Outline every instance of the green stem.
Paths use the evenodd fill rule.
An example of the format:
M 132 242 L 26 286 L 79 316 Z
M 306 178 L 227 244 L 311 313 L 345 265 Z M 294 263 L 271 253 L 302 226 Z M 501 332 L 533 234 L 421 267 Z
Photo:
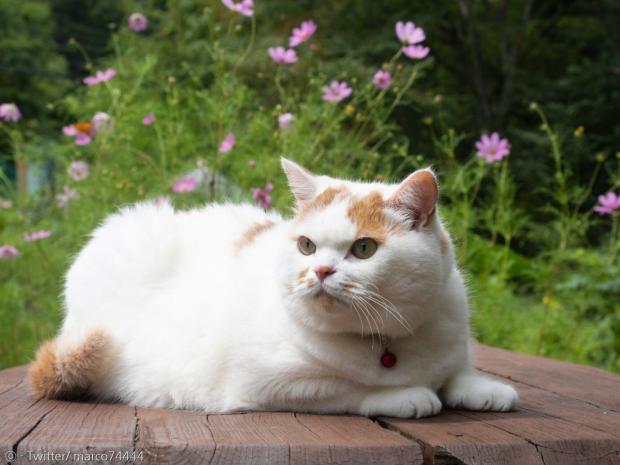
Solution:
M 42 260 L 45 265 L 46 271 L 50 271 L 52 269 L 52 265 L 47 255 L 44 250 L 39 241 L 35 242 L 37 250 L 43 259 L 44 260 Z
M 542 343 L 544 336 L 548 314 L 549 308 L 549 302 L 550 298 L 546 295 L 544 299 L 543 306 L 544 306 L 543 313 L 543 320 L 539 329 L 536 346 L 535 353 L 538 356 L 542 347 Z
M 274 80 L 276 88 L 278 92 L 280 101 L 283 105 L 285 103 L 286 95 L 281 84 L 282 70 L 282 66 L 277 66 L 277 69 Z
M 612 226 L 610 237 L 610 245 L 609 243 L 610 250 L 609 265 L 613 264 L 617 255 L 619 246 L 618 233 L 618 220 L 619 216 L 618 213 L 613 213 Z
M 243 54 L 237 62 L 233 70 L 233 74 L 235 74 L 238 68 L 244 61 L 247 57 L 252 49 L 254 44 L 256 32 L 256 22 L 254 14 L 251 18 L 251 33 L 250 40 L 248 46 Z
M 551 146 L 551 151 L 555 166 L 555 177 L 558 189 L 557 198 L 560 205 L 561 213 L 560 223 L 561 225 L 560 237 L 558 246 L 559 250 L 565 250 L 568 244 L 568 238 L 572 229 L 568 195 L 566 185 L 566 175 L 562 163 L 562 157 L 560 145 L 557 135 L 551 128 L 545 114 L 538 104 L 535 109 L 543 124 L 543 130 L 549 139 Z
M 471 159 L 471 161 L 466 164 L 462 172 L 464 176 L 470 163 L 476 163 L 475 179 L 473 187 L 473 191 L 471 195 L 467 193 L 471 190 L 463 186 L 465 211 L 464 210 L 463 220 L 461 224 L 461 236 L 462 244 L 460 248 L 461 257 L 465 260 L 468 246 L 469 229 L 471 213 L 481 185 L 481 183 L 485 173 L 485 167 L 483 163 L 476 159 Z
M 155 130 L 158 142 L 160 154 L 160 169 L 162 174 L 166 179 L 167 173 L 167 155 L 160 128 L 159 128 L 158 124 L 155 124 Z

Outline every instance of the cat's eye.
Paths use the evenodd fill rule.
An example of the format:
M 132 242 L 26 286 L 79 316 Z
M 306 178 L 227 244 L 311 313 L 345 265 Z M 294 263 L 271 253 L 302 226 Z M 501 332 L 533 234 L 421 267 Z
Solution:
M 371 257 L 377 251 L 378 245 L 376 241 L 370 238 L 360 238 L 354 242 L 351 248 L 351 253 L 356 257 L 362 259 L 367 259 Z
M 298 248 L 300 252 L 304 255 L 310 255 L 316 252 L 316 245 L 308 238 L 304 236 L 300 236 L 297 242 Z

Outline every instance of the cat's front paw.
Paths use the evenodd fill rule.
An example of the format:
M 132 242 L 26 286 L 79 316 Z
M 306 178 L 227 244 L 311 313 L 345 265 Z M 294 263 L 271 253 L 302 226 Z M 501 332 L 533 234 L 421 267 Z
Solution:
M 420 418 L 435 415 L 440 411 L 442 406 L 441 402 L 437 396 L 432 390 L 422 387 L 412 387 L 414 388 L 394 389 L 387 389 L 368 395 L 363 401 L 360 408 L 360 414 L 367 416 L 387 416 L 403 418 Z
M 477 411 L 507 411 L 514 410 L 518 397 L 517 391 L 512 386 L 486 377 L 481 375 L 468 373 L 455 377 L 443 390 L 442 397 L 447 406 L 455 408 L 460 408 Z

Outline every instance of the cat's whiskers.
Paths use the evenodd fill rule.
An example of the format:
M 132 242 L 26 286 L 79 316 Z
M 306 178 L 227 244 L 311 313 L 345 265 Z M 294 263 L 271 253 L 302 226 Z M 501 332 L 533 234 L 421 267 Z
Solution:
M 353 301 L 351 301 L 352 306 L 357 312 L 357 308 L 361 314 L 364 318 L 368 324 L 369 328 L 369 333 L 374 345 L 374 337 L 370 320 L 366 312 L 357 302 Z M 364 336 L 364 329 L 363 322 L 360 318 L 360 322 L 362 326 L 362 336 Z
M 352 301 L 356 305 L 362 310 L 368 321 L 370 326 L 371 332 L 370 331 L 371 339 L 371 349 L 375 350 L 374 349 L 374 340 L 376 334 L 379 338 L 381 334 L 381 329 L 375 316 L 375 315 L 380 316 L 377 312 L 369 303 L 359 296 L 354 295 Z M 371 324 L 371 320 L 374 325 L 374 329 L 377 331 L 373 331 L 373 328 Z M 383 320 L 381 320 L 383 327 L 384 325 Z
M 360 323 L 362 336 L 365 335 L 364 319 L 368 326 L 368 333 L 371 339 L 371 347 L 374 351 L 375 337 L 380 337 L 386 325 L 382 312 L 396 320 L 408 333 L 412 333 L 412 329 L 408 321 L 404 318 L 395 305 L 382 295 L 354 281 L 342 282 L 337 290 L 332 289 L 324 290 L 326 294 L 335 299 L 342 302 L 348 302 L 351 308 L 355 313 Z M 303 296 L 311 294 L 315 291 L 315 283 L 309 284 L 306 280 L 290 288 L 292 292 L 298 295 Z M 378 288 L 373 284 L 369 282 L 368 287 Z
M 356 302 L 353 301 L 351 302 L 353 310 L 355 311 L 361 326 L 361 333 L 363 337 L 364 335 L 364 325 L 363 321 L 361 317 L 360 310 L 359 310 Z
M 366 320 L 368 324 L 369 328 L 369 332 L 371 339 L 371 346 L 374 350 L 374 343 L 375 333 L 374 329 L 376 328 L 378 335 L 379 329 L 376 321 L 373 317 L 364 301 L 353 294 L 350 298 L 350 302 L 353 308 L 359 310 Z M 362 326 L 362 336 L 364 336 L 363 325 Z M 374 322 L 374 328 L 372 327 Z
M 400 312 L 396 306 L 389 299 L 382 295 L 377 292 L 373 291 L 369 289 L 363 289 L 368 293 L 374 296 L 374 297 L 382 302 L 382 306 L 386 312 L 393 316 L 396 320 L 400 322 L 407 331 L 411 334 L 413 333 L 413 329 L 408 321 L 404 317 Z M 378 291 L 378 287 L 372 283 L 368 285 Z
M 348 291 L 350 300 L 356 299 L 358 303 L 363 303 L 371 314 L 376 314 L 380 319 L 384 329 L 385 323 L 383 320 L 380 310 L 382 310 L 389 316 L 395 319 L 407 332 L 411 334 L 412 330 L 411 326 L 398 310 L 396 306 L 390 301 L 379 293 L 372 291 L 354 283 L 344 283 L 344 288 Z M 377 323 L 376 326 L 379 332 L 380 332 Z M 375 308 L 376 305 L 380 309 Z M 376 288 L 377 287 L 371 284 L 371 285 Z
M 401 324 L 405 330 L 411 334 L 414 331 L 409 323 L 402 315 L 398 310 L 397 307 L 386 298 L 380 294 L 369 290 L 366 290 L 367 293 L 365 297 L 369 300 L 373 302 L 377 305 L 389 315 L 393 317 L 397 321 Z

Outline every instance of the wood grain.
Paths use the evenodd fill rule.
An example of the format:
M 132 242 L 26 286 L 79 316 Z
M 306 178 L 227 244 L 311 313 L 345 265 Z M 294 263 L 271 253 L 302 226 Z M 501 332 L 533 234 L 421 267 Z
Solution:
M 415 420 L 383 418 L 381 420 L 385 425 L 421 443 L 423 447 L 425 463 L 439 465 L 460 463 L 482 465 L 545 465 L 535 446 L 524 439 L 484 423 L 472 420 L 455 411 L 445 411 L 437 417 Z
M 610 410 L 620 412 L 620 377 L 600 369 L 568 363 L 550 359 L 521 354 L 477 344 L 475 348 L 476 358 L 476 366 L 481 370 L 529 385 L 547 390 L 551 392 L 574 398 Z
M 537 388 L 517 382 L 511 381 L 520 394 L 519 407 L 530 412 L 537 412 L 572 422 L 577 425 L 587 426 L 592 429 L 608 433 L 620 439 L 620 413 L 593 405 L 570 397 L 566 397 Z
M 2 370 L 2 376 L 0 376 L 0 394 L 1 394 L 14 387 L 21 383 L 24 379 L 27 367 L 20 366 Z
M 203 412 L 137 408 L 137 433 L 136 450 L 143 452 L 144 459 L 139 463 L 150 464 L 206 464 L 211 463 L 216 447 L 214 440 L 207 422 L 207 415 Z
M 44 417 L 33 431 L 19 443 L 17 450 L 18 457 L 17 464 L 37 462 L 42 464 L 85 462 L 99 464 L 125 463 L 124 457 L 134 451 L 134 436 L 136 429 L 135 407 L 123 405 L 56 401 L 56 407 Z M 47 455 L 51 451 L 63 454 L 68 454 L 67 458 L 58 459 Z M 33 454 L 38 454 L 37 459 L 33 460 Z
M 0 452 L 5 463 L 85 463 L 86 459 L 93 463 L 177 464 L 273 464 L 422 465 L 620 465 L 620 377 L 595 369 L 478 346 L 478 366 L 484 371 L 513 381 L 520 393 L 519 410 L 515 412 L 491 413 L 448 410 L 433 418 L 418 420 L 380 418 L 375 421 L 363 417 L 296 414 L 287 412 L 208 415 L 204 412 L 139 408 L 124 405 L 87 402 L 64 402 L 33 399 L 29 393 L 25 366 L 0 371 Z
M 422 464 L 422 454 L 419 446 L 395 433 L 385 430 L 367 418 L 350 416 L 329 416 L 301 415 L 275 412 L 277 413 L 256 413 L 225 415 L 209 415 L 208 419 L 217 447 L 213 463 L 291 464 L 329 464 L 333 463 L 360 464 Z
M 43 400 L 38 401 L 29 395 L 28 387 L 24 380 L 26 370 L 23 368 L 0 371 L 0 385 L 5 386 L 5 390 L 0 395 L 0 460 L 4 460 L 15 452 L 20 441 L 25 437 L 38 425 L 40 421 L 56 407 L 55 402 Z M 19 383 L 9 382 L 13 387 L 6 390 L 4 375 L 5 371 L 10 371 L 11 377 L 17 373 L 21 376 Z
M 616 464 L 620 463 L 620 440 L 612 435 L 607 433 L 537 412 L 521 409 L 508 415 L 499 413 L 483 412 L 459 412 L 473 423 L 482 423 L 508 433 L 529 443 L 535 445 L 546 465 L 572 463 L 599 465 Z

